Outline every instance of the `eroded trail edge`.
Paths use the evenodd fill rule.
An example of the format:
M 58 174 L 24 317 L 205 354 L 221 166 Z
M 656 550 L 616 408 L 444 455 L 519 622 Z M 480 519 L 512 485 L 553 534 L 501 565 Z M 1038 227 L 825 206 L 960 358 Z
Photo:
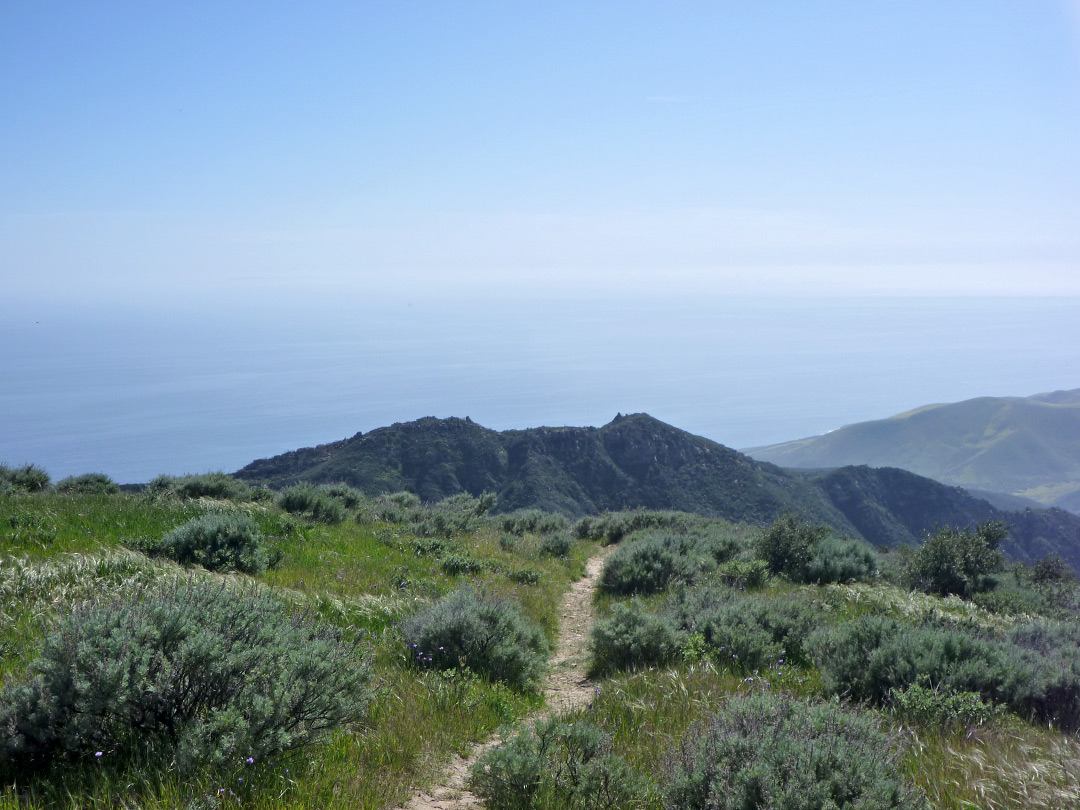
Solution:
M 560 613 L 560 628 L 555 651 L 550 661 L 545 690 L 548 708 L 543 712 L 528 718 L 523 722 L 531 722 L 551 714 L 559 714 L 587 705 L 595 694 L 593 684 L 588 680 L 586 672 L 588 660 L 587 640 L 594 622 L 593 597 L 605 559 L 614 546 L 609 546 L 587 561 L 585 577 L 572 584 L 564 599 Z M 467 757 L 455 757 L 442 775 L 437 785 L 429 791 L 420 791 L 405 805 L 404 810 L 477 810 L 482 807 L 480 801 L 463 787 L 469 768 L 483 753 L 499 743 L 498 737 L 474 746 Z

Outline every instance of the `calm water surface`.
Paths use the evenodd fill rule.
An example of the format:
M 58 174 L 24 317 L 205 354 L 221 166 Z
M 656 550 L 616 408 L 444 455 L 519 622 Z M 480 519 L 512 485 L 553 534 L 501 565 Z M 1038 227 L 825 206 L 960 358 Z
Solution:
M 302 309 L 208 304 L 186 311 L 176 308 L 54 310 L 48 306 L 0 305 L 0 462 L 42 464 L 54 478 L 100 470 L 123 482 L 144 482 L 156 475 L 236 469 L 258 458 L 425 416 L 465 416 L 494 429 L 555 425 L 602 425 L 618 413 L 645 411 L 671 424 L 737 448 L 815 435 L 854 421 L 885 417 L 922 404 L 1080 387 L 1080 299 L 922 298 L 812 299 L 748 298 L 558 300 L 461 298 L 437 300 L 365 300 L 352 297 Z

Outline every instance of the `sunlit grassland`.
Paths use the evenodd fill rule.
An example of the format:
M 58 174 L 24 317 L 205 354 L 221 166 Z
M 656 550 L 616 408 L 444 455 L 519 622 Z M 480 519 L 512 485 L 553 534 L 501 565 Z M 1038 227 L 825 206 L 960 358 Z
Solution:
M 201 502 L 155 499 L 134 495 L 65 495 L 51 494 L 39 496 L 0 495 L 0 554 L 25 556 L 32 558 L 47 558 L 63 552 L 92 552 L 104 548 L 112 548 L 124 541 L 144 536 L 159 535 L 206 511 L 207 506 Z
M 204 577 L 248 587 L 257 582 L 364 640 L 372 670 L 373 701 L 360 729 L 338 731 L 319 744 L 292 753 L 272 763 L 254 763 L 241 782 L 225 784 L 194 774 L 179 774 L 166 763 L 154 761 L 70 766 L 1 794 L 0 808 L 237 806 L 252 807 L 387 807 L 403 802 L 412 788 L 430 781 L 448 757 L 491 735 L 498 727 L 541 707 L 543 696 L 491 683 L 464 671 L 426 672 L 413 666 L 404 651 L 398 623 L 427 603 L 462 586 L 513 597 L 550 637 L 556 632 L 562 593 L 582 572 L 597 543 L 578 540 L 564 559 L 543 552 L 539 536 L 527 534 L 506 544 L 490 523 L 428 545 L 406 525 L 364 518 L 330 526 L 305 524 L 266 503 L 236 504 L 206 500 L 187 501 L 132 495 L 69 496 L 43 494 L 0 497 L 0 683 L 26 670 L 50 624 L 72 604 L 108 593 L 132 592 L 163 578 Z M 238 510 L 250 513 L 281 554 L 279 565 L 259 577 L 212 573 L 149 557 L 125 547 L 139 538 L 160 536 L 204 512 Z M 507 575 L 528 566 L 539 576 L 533 585 L 515 581 Z M 448 553 L 471 563 L 464 571 L 444 565 Z

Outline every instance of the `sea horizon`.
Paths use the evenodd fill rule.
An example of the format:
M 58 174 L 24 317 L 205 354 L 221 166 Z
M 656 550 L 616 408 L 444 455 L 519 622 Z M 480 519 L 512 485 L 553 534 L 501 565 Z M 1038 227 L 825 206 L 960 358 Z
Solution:
M 295 309 L 208 302 L 196 316 L 168 306 L 53 307 L 41 302 L 3 307 L 0 407 L 0 463 L 35 463 L 57 478 L 102 471 L 120 483 L 144 483 L 157 475 L 236 470 L 252 461 L 426 416 L 463 417 L 495 430 L 564 425 L 601 426 L 620 413 L 646 412 L 671 425 L 739 449 L 819 435 L 847 424 L 890 416 L 919 406 L 983 396 L 1025 396 L 1080 386 L 1075 328 L 1080 312 L 1080 298 L 679 296 L 507 297 L 461 294 L 454 296 L 343 297 Z

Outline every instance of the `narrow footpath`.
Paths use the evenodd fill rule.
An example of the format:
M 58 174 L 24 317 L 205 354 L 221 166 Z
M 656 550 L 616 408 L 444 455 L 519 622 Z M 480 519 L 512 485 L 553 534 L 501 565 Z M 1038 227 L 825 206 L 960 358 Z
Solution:
M 553 714 L 559 714 L 587 705 L 595 694 L 593 685 L 587 678 L 586 671 L 588 660 L 587 640 L 593 624 L 593 597 L 604 561 L 614 546 L 609 546 L 588 561 L 585 576 L 573 584 L 562 605 L 559 635 L 546 680 L 545 691 L 548 707 L 542 712 L 524 719 L 527 724 Z M 481 755 L 500 742 L 496 737 L 474 747 L 468 756 L 455 758 L 444 772 L 437 785 L 428 792 L 419 792 L 405 805 L 404 810 L 479 810 L 482 806 L 480 801 L 464 787 L 469 768 Z

